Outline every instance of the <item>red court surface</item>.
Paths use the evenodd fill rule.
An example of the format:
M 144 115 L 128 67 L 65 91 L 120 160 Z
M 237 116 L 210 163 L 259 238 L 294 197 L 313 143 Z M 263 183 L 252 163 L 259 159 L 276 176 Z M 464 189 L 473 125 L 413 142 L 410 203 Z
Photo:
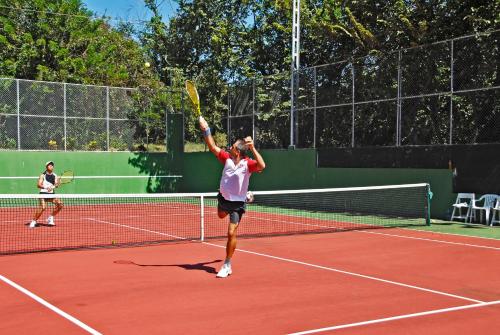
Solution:
M 0 311 L 0 334 L 257 334 L 440 334 L 493 334 L 500 328 L 500 293 L 500 241 L 412 231 L 403 229 L 380 229 L 375 231 L 357 231 L 248 239 L 240 239 L 233 263 L 233 275 L 225 279 L 215 279 L 215 273 L 224 259 L 224 241 L 192 242 L 132 248 L 55 252 L 0 257 Z M 10 280 L 51 304 L 50 309 L 12 286 Z M 72 322 L 57 313 L 65 312 L 79 321 Z

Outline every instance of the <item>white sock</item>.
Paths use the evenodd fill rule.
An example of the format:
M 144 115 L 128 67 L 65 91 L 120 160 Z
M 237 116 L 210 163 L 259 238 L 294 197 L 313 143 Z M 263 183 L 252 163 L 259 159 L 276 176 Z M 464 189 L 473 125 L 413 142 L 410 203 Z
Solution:
M 230 259 L 226 259 L 224 263 L 226 265 L 231 266 L 231 260 Z

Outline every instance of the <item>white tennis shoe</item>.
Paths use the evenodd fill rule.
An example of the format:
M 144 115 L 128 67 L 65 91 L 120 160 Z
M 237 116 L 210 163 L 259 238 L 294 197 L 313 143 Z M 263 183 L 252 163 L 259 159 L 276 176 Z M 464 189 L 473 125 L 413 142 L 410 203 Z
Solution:
M 47 223 L 47 225 L 51 226 L 55 226 L 54 218 L 53 216 L 49 216 L 46 221 Z
M 216 277 L 221 278 L 225 278 L 230 275 L 232 274 L 232 270 L 230 265 L 224 264 L 223 265 L 220 270 L 217 274 Z
M 32 220 L 29 225 L 29 228 L 35 228 L 37 224 L 38 223 L 34 220 Z

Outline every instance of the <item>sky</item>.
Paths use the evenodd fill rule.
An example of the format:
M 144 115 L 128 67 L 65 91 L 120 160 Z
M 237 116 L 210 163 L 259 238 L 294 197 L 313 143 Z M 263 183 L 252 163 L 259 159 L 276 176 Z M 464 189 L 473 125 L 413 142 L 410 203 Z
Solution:
M 114 18 L 132 21 L 148 20 L 150 16 L 150 11 L 145 6 L 143 0 L 83 0 L 83 1 L 88 9 L 94 12 L 99 16 L 104 14 Z M 175 0 L 156 0 L 160 5 L 161 12 L 163 16 L 164 21 L 168 21 L 178 7 Z

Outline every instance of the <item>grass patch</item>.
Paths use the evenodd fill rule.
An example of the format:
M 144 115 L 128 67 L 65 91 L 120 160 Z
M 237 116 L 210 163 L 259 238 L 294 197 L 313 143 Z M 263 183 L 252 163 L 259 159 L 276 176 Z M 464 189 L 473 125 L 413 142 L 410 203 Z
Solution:
M 184 152 L 205 152 L 208 150 L 206 145 L 207 144 L 203 143 L 185 142 L 184 148 Z
M 493 227 L 482 224 L 472 224 L 456 222 L 437 220 L 433 220 L 430 226 L 410 227 L 413 229 L 442 233 L 447 233 L 467 236 L 471 236 L 487 238 L 498 239 L 500 240 L 500 230 L 498 225 Z

